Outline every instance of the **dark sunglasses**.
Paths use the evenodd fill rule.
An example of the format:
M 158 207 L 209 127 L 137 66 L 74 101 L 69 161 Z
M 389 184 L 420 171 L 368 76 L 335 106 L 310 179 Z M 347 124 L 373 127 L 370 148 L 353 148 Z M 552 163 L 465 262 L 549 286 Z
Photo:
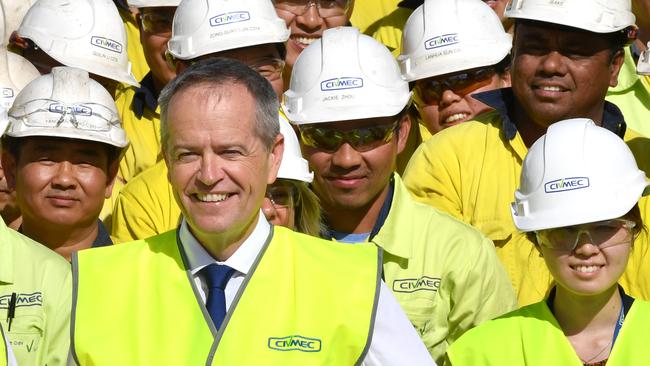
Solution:
M 284 208 L 293 207 L 296 199 L 297 192 L 297 188 L 293 185 L 272 185 L 267 187 L 266 195 L 270 200 L 274 207 L 279 208 Z
M 459 95 L 466 95 L 479 88 L 487 85 L 491 82 L 491 78 L 496 74 L 496 70 L 492 67 L 475 69 L 453 74 L 449 76 L 429 78 L 416 81 L 414 91 L 416 103 L 430 105 L 437 105 L 441 99 L 442 95 L 445 90 L 450 90 Z
M 371 150 L 390 141 L 393 137 L 398 129 L 400 119 L 392 123 L 384 125 L 365 127 L 345 131 L 341 131 L 337 129 L 322 127 L 314 125 L 299 126 L 299 129 L 302 143 L 306 146 L 330 152 L 337 151 L 343 143 L 347 143 L 357 151 L 362 152 Z
M 167 34 L 171 33 L 174 14 L 175 8 L 165 11 L 146 11 L 140 14 L 142 23 L 142 27 L 145 32 L 153 34 Z

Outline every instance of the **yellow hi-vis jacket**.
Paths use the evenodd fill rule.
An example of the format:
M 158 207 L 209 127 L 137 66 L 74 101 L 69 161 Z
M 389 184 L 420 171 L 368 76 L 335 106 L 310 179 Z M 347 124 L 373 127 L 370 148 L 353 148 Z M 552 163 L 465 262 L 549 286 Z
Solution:
M 7 366 L 8 362 L 9 355 L 8 352 L 7 343 L 8 343 L 5 337 L 4 331 L 0 326 L 0 337 L 1 335 L 0 344 L 0 366 Z
M 335 243 L 297 233 L 281 227 L 273 227 L 268 239 L 239 290 L 229 309 L 221 329 L 216 330 L 197 291 L 175 230 L 149 239 L 121 245 L 81 251 L 73 257 L 74 288 L 72 337 L 74 357 L 78 365 L 353 365 L 362 362 L 369 346 L 379 293 L 381 255 L 376 247 L 369 245 L 353 246 Z
M 619 107 L 623 113 L 628 127 L 638 132 L 644 136 L 650 137 L 650 76 L 645 76 L 636 74 L 636 63 L 633 58 L 630 51 L 630 47 L 625 47 L 625 61 L 618 76 L 618 82 L 617 86 L 609 89 L 606 99 Z
M 543 258 L 528 237 L 516 229 L 511 216 L 510 205 L 514 200 L 514 193 L 519 185 L 522 162 L 528 150 L 512 122 L 505 124 L 499 111 L 504 106 L 495 106 L 496 110 L 480 115 L 474 120 L 444 130 L 434 135 L 415 152 L 405 172 L 404 182 L 416 199 L 434 206 L 479 229 L 494 242 L 497 253 L 514 287 L 521 306 L 539 301 L 545 297 L 550 288 L 551 278 Z M 631 296 L 643 299 L 650 299 L 650 268 L 643 260 L 648 239 L 647 233 L 643 232 L 637 240 L 636 246 L 643 249 L 633 250 L 625 273 L 620 282 Z M 650 172 L 650 141 L 628 128 L 624 137 L 635 156 L 640 169 Z M 607 102 L 604 125 L 613 124 L 624 127 L 623 117 L 614 105 Z M 503 93 L 512 97 L 510 89 L 501 89 L 490 93 Z M 641 212 L 644 212 L 645 198 L 640 201 Z
M 467 330 L 516 308 L 516 298 L 509 280 L 494 251 L 492 242 L 477 230 L 445 213 L 416 201 L 410 195 L 398 174 L 394 174 L 393 194 L 388 214 L 380 229 L 369 241 L 382 249 L 384 279 L 436 362 L 440 365 L 447 348 Z
M 448 349 L 445 365 L 461 366 L 514 365 L 541 366 L 555 365 L 568 366 L 579 366 L 583 365 L 546 303 L 542 301 L 522 308 L 499 318 L 485 323 L 469 331 Z M 607 366 L 619 366 L 648 365 L 650 358 L 648 344 L 650 317 L 650 303 L 636 299 L 633 303 L 625 319 L 607 362 Z

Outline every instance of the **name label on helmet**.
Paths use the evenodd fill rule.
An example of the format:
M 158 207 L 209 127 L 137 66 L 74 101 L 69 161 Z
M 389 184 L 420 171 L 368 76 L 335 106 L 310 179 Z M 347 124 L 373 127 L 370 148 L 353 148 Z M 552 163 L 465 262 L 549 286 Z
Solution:
M 432 49 L 449 46 L 454 44 L 459 43 L 459 37 L 457 33 L 450 33 L 452 34 L 447 34 L 434 37 L 425 41 L 424 45 L 426 50 Z
M 91 44 L 98 47 L 118 53 L 122 53 L 123 47 L 119 42 L 109 39 L 103 37 L 95 36 L 91 36 Z
M 581 189 L 589 187 L 589 177 L 571 177 L 569 178 L 564 178 L 547 182 L 544 187 L 546 193 L 552 193 L 572 190 Z
M 9 88 L 2 88 L 0 89 L 1 97 L 4 98 L 10 98 L 14 97 L 14 93 L 13 89 Z
M 209 24 L 213 27 L 234 23 L 238 22 L 242 22 L 250 20 L 250 16 L 249 12 L 245 11 L 234 11 L 236 12 L 231 12 L 218 15 L 213 17 L 209 19 Z
M 326 91 L 339 90 L 359 88 L 363 87 L 363 79 L 356 77 L 341 77 L 339 78 L 335 78 L 322 81 L 320 85 L 322 91 Z
M 92 109 L 89 107 L 83 105 L 79 105 L 67 106 L 63 104 L 59 103 L 51 103 L 48 108 L 50 112 L 62 114 L 66 113 L 70 113 L 79 116 L 92 116 Z

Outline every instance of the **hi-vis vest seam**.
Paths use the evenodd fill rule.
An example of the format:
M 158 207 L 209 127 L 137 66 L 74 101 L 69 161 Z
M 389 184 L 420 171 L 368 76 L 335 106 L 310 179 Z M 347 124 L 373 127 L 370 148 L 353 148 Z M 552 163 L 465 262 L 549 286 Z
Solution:
M 9 363 L 8 350 L 7 344 L 8 344 L 6 336 L 2 327 L 0 327 L 0 331 L 1 335 L 0 340 L 2 343 L 0 346 L 4 351 L 4 357 L 1 361 L 0 359 L 0 365 L 6 365 Z
M 368 353 L 374 331 L 376 316 L 381 284 L 381 280 L 383 276 L 383 250 L 381 247 L 377 247 L 377 269 L 378 267 L 376 278 L 376 290 L 375 292 L 372 312 L 369 329 L 369 332 L 365 346 L 361 353 L 359 358 L 355 364 L 356 366 L 360 366 Z
M 183 265 L 185 269 L 185 273 L 191 287 L 196 300 L 198 304 L 201 304 L 203 301 L 201 297 L 190 268 L 189 261 L 184 250 L 183 250 L 180 238 L 180 221 L 176 233 L 176 243 Z M 214 325 L 212 320 L 205 306 L 199 306 L 205 321 L 214 337 L 218 331 Z
M 228 311 L 213 343 L 207 358 L 206 365 L 211 366 L 220 341 L 241 297 L 254 274 L 268 247 L 274 235 L 274 225 L 270 224 L 269 234 L 263 246 L 255 259 L 248 273 L 245 277 L 235 297 L 232 302 Z M 208 323 L 212 324 L 211 319 Z M 177 242 L 181 243 L 178 239 Z M 183 260 L 185 261 L 184 255 Z
M 70 322 L 70 347 L 72 356 L 74 360 L 77 365 L 81 365 L 81 364 L 76 353 L 76 349 L 74 333 L 76 318 L 76 311 L 78 296 L 78 261 L 77 254 L 75 251 L 72 255 L 72 279 L 73 283 L 72 290 L 72 302 Z

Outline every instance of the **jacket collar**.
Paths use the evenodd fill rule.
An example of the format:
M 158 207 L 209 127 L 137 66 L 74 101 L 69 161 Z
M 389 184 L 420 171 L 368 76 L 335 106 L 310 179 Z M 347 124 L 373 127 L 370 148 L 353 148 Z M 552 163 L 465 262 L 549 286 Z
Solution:
M 480 93 L 473 94 L 472 97 L 494 109 L 500 116 L 502 121 L 501 128 L 502 132 L 507 140 L 513 140 L 517 134 L 517 127 L 511 118 L 513 109 L 516 102 L 511 88 L 503 88 Z M 615 104 L 605 101 L 602 122 L 603 127 L 617 134 L 622 138 L 626 130 L 626 125 L 623 114 Z
M 13 247 L 12 240 L 16 240 L 9 237 L 8 231 L 13 229 L 11 229 L 5 225 L 4 220 L 0 220 L 0 283 L 13 283 L 14 265 L 15 260 L 13 251 L 14 251 Z
M 380 216 L 373 230 L 376 234 L 372 236 L 370 240 L 385 251 L 393 255 L 403 258 L 412 258 L 413 252 L 413 246 L 406 242 L 409 234 L 402 231 L 408 228 L 407 223 L 412 223 L 416 219 L 411 216 L 415 213 L 409 208 L 413 205 L 414 201 L 400 177 L 397 173 L 393 173 L 391 184 L 393 187 L 391 194 L 387 198 L 385 204 L 388 205 L 385 217 Z
M 146 108 L 151 112 L 155 113 L 158 106 L 157 96 L 158 97 L 153 84 L 153 77 L 151 71 L 140 81 L 140 87 L 136 88 L 131 105 L 135 115 L 139 120 L 144 114 Z

